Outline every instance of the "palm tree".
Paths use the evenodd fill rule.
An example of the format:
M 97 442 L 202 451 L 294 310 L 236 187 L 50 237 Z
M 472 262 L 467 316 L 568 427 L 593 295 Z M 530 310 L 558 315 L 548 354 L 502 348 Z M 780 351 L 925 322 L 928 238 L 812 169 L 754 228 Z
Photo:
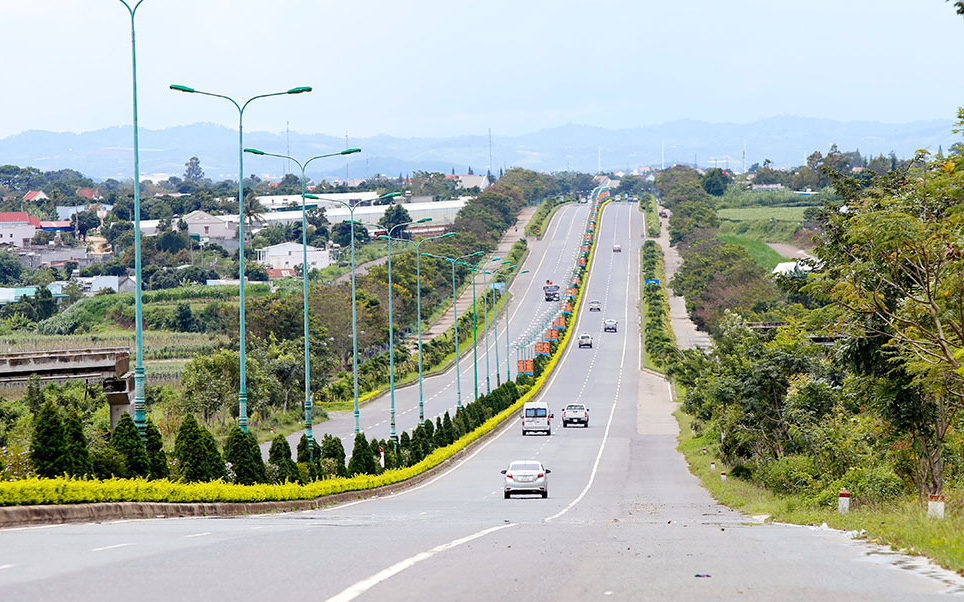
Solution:
M 260 202 L 254 192 L 250 192 L 245 196 L 244 203 L 244 211 L 246 224 L 245 227 L 245 240 L 248 240 L 248 234 L 253 227 L 255 222 L 263 225 L 267 223 L 264 217 L 265 208 Z

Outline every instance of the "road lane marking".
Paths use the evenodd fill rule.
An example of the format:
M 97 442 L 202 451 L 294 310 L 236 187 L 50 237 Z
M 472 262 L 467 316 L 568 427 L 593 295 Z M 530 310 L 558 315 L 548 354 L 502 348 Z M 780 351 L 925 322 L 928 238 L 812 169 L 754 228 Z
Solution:
M 329 598 L 327 602 L 347 602 L 356 598 L 378 584 L 425 560 L 429 559 L 438 554 L 503 529 L 515 526 L 515 522 L 489 528 L 435 547 L 425 552 L 420 553 L 399 562 L 375 574 L 368 578 L 358 582 L 334 596 Z
M 125 547 L 135 545 L 132 543 L 122 543 L 108 546 L 100 547 L 91 549 L 92 552 L 96 552 Z
M 210 532 L 201 532 L 203 533 L 198 533 L 186 535 L 185 534 L 184 538 L 191 538 L 207 536 L 213 534 Z
M 0 565 L 0 570 L 9 569 L 14 567 L 17 565 L 11 564 L 6 564 L 4 565 Z
M 590 489 L 597 474 L 602 455 L 605 449 L 610 433 L 615 411 L 618 404 L 619 394 L 625 362 L 626 351 L 628 340 L 628 331 L 624 331 L 623 345 L 616 391 L 604 434 L 587 483 L 585 487 L 576 498 L 560 511 L 555 514 L 544 519 L 545 522 L 550 522 L 564 515 L 583 499 Z M 624 308 L 624 321 L 628 321 L 629 309 L 629 303 L 627 302 Z M 626 277 L 626 295 L 628 300 L 629 290 L 629 283 L 631 279 Z

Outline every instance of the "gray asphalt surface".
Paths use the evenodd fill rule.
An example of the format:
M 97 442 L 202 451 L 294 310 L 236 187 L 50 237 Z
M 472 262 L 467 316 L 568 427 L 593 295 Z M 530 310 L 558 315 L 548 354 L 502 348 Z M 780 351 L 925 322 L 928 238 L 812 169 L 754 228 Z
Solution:
M 545 303 L 542 287 L 548 278 L 559 284 L 569 274 L 575 262 L 588 213 L 588 205 L 569 205 L 557 212 L 544 239 L 530 241 L 530 251 L 522 268 L 530 273 L 517 275 L 510 287 L 509 320 L 510 347 L 548 311 L 557 304 Z M 489 386 L 493 389 L 506 378 L 505 309 L 498 315 L 498 335 L 490 320 L 489 345 L 485 346 L 485 331 L 481 315 L 477 333 L 478 347 L 478 379 L 480 395 L 486 393 L 486 349 L 489 354 Z M 423 380 L 425 418 L 434 420 L 448 411 L 453 416 L 458 402 L 454 365 L 443 373 Z M 390 431 L 390 396 L 386 394 L 360 407 L 360 427 L 368 438 L 388 439 Z M 419 394 L 417 382 L 395 390 L 396 433 L 413 430 L 419 422 Z M 351 454 L 354 435 L 354 417 L 352 412 L 331 413 L 329 420 L 314 425 L 313 434 L 319 442 L 326 433 L 342 438 L 347 454 Z M 460 358 L 461 396 L 463 406 L 474 399 L 475 379 L 472 348 Z M 291 447 L 295 451 L 302 430 L 287 437 Z M 516 353 L 511 349 L 511 378 L 516 376 Z M 472 339 L 472 331 L 460 331 L 460 341 Z M 261 444 L 262 454 L 267 457 L 270 441 Z M 499 375 L 496 375 L 496 337 L 498 341 Z
M 639 371 L 638 252 L 642 229 L 636 206 L 615 204 L 606 208 L 600 237 L 623 245 L 623 254 L 599 253 L 588 286 L 590 295 L 603 301 L 603 312 L 581 315 L 575 329 L 592 333 L 597 342 L 592 349 L 569 348 L 542 396 L 556 412 L 552 436 L 522 436 L 517 419 L 453 467 L 417 487 L 386 497 L 338 505 L 325 510 L 227 519 L 152 520 L 0 531 L 0 600 L 266 600 L 302 598 L 325 600 L 492 600 L 800 599 L 907 600 L 963 591 L 960 579 L 946 571 L 914 567 L 908 558 L 883 552 L 835 531 L 761 524 L 714 503 L 689 472 L 677 451 L 666 383 L 660 377 Z M 511 460 L 537 458 L 551 468 L 549 499 L 525 497 L 502 500 L 500 471 Z M 565 402 L 583 400 L 591 409 L 590 428 L 561 428 L 558 414 Z M 609 316 L 620 320 L 620 332 L 602 335 L 601 322 Z

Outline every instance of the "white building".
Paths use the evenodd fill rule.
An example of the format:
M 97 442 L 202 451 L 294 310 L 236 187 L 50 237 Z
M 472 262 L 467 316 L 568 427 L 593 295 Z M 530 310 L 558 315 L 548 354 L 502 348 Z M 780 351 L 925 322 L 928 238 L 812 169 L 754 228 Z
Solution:
M 197 210 L 186 215 L 182 218 L 188 226 L 188 234 L 201 237 L 214 238 L 233 238 L 236 236 L 238 225 L 237 217 L 233 215 L 233 219 L 228 219 L 228 216 L 213 216 L 203 211 Z
M 303 264 L 303 249 L 301 243 L 287 242 L 258 249 L 258 262 L 270 269 L 279 269 L 292 268 Z M 307 250 L 307 260 L 311 269 L 322 269 L 331 265 L 331 257 L 328 250 L 308 245 Z
M 15 247 L 21 248 L 29 245 L 36 232 L 37 228 L 31 224 L 9 223 L 0 223 L 0 245 L 11 245 Z
M 310 193 L 320 198 L 316 199 L 306 199 L 306 206 L 325 207 L 325 208 L 344 207 L 343 203 L 351 205 L 369 204 L 379 197 L 379 193 L 372 191 L 361 192 L 337 193 Z M 268 212 L 288 210 L 301 207 L 301 194 L 295 195 L 275 195 L 258 197 L 259 202 Z

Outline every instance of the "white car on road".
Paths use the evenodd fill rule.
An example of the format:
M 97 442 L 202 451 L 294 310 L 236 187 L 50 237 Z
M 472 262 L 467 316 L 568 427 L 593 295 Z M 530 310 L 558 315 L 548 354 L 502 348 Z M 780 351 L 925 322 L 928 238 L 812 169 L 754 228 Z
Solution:
M 513 493 L 540 494 L 542 498 L 548 498 L 548 475 L 551 471 L 543 466 L 541 462 L 534 460 L 512 461 L 506 469 L 501 471 L 503 478 L 503 487 L 504 499 L 509 499 Z

